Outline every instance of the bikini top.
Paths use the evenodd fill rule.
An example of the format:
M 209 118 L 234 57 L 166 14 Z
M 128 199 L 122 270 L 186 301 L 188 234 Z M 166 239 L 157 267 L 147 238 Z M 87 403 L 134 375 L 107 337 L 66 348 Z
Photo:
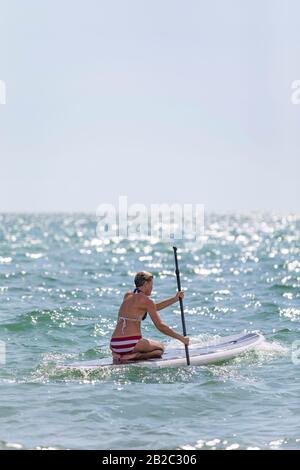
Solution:
M 130 321 L 141 322 L 141 320 L 137 319 L 120 316 L 118 320 L 118 321 L 122 320 L 123 321 L 122 330 L 122 334 L 124 334 L 124 332 L 126 325 L 126 321 Z M 133 292 L 135 294 L 142 292 L 139 290 L 141 289 L 136 288 L 135 288 Z M 147 315 L 147 313 L 146 311 L 143 317 L 142 316 L 142 321 L 146 319 Z

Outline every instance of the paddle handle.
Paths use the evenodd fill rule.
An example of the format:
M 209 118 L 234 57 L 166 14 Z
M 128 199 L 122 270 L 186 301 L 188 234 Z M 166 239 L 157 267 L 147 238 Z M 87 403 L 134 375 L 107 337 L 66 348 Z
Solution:
M 175 262 L 175 272 L 177 280 L 177 285 L 178 291 L 181 291 L 181 286 L 180 273 L 178 264 L 177 251 L 177 247 L 173 247 Z M 184 313 L 183 302 L 182 298 L 179 298 L 180 307 L 182 324 L 183 332 L 183 336 L 187 336 L 186 329 L 185 318 Z M 187 365 L 190 365 L 189 350 L 187 345 L 185 345 L 185 349 Z

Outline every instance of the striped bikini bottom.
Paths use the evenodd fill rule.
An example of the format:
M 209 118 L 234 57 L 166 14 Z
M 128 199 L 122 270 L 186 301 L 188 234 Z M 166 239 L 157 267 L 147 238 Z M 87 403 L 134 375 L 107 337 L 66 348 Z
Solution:
M 112 351 L 119 354 L 127 354 L 132 352 L 134 348 L 137 343 L 142 337 L 143 336 L 127 336 L 129 337 L 113 338 L 111 339 L 110 346 Z

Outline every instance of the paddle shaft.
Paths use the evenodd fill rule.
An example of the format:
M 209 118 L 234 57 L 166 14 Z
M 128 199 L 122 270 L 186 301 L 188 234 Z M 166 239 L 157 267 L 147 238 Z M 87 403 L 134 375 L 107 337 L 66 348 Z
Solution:
M 175 264 L 175 272 L 176 274 L 178 291 L 181 291 L 181 285 L 180 274 L 178 265 L 177 252 L 177 247 L 173 247 L 174 252 Z M 184 313 L 183 302 L 182 298 L 179 298 L 180 308 L 181 312 L 181 316 L 183 332 L 183 336 L 187 336 L 186 331 L 185 318 Z M 185 349 L 187 365 L 190 365 L 189 351 L 187 345 L 185 345 Z

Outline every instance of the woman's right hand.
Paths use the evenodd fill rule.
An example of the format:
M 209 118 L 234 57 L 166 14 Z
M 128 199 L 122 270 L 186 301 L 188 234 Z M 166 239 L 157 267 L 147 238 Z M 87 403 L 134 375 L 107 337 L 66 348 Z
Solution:
M 189 344 L 189 337 L 187 336 L 182 336 L 182 339 L 181 340 L 184 345 L 188 346 Z

